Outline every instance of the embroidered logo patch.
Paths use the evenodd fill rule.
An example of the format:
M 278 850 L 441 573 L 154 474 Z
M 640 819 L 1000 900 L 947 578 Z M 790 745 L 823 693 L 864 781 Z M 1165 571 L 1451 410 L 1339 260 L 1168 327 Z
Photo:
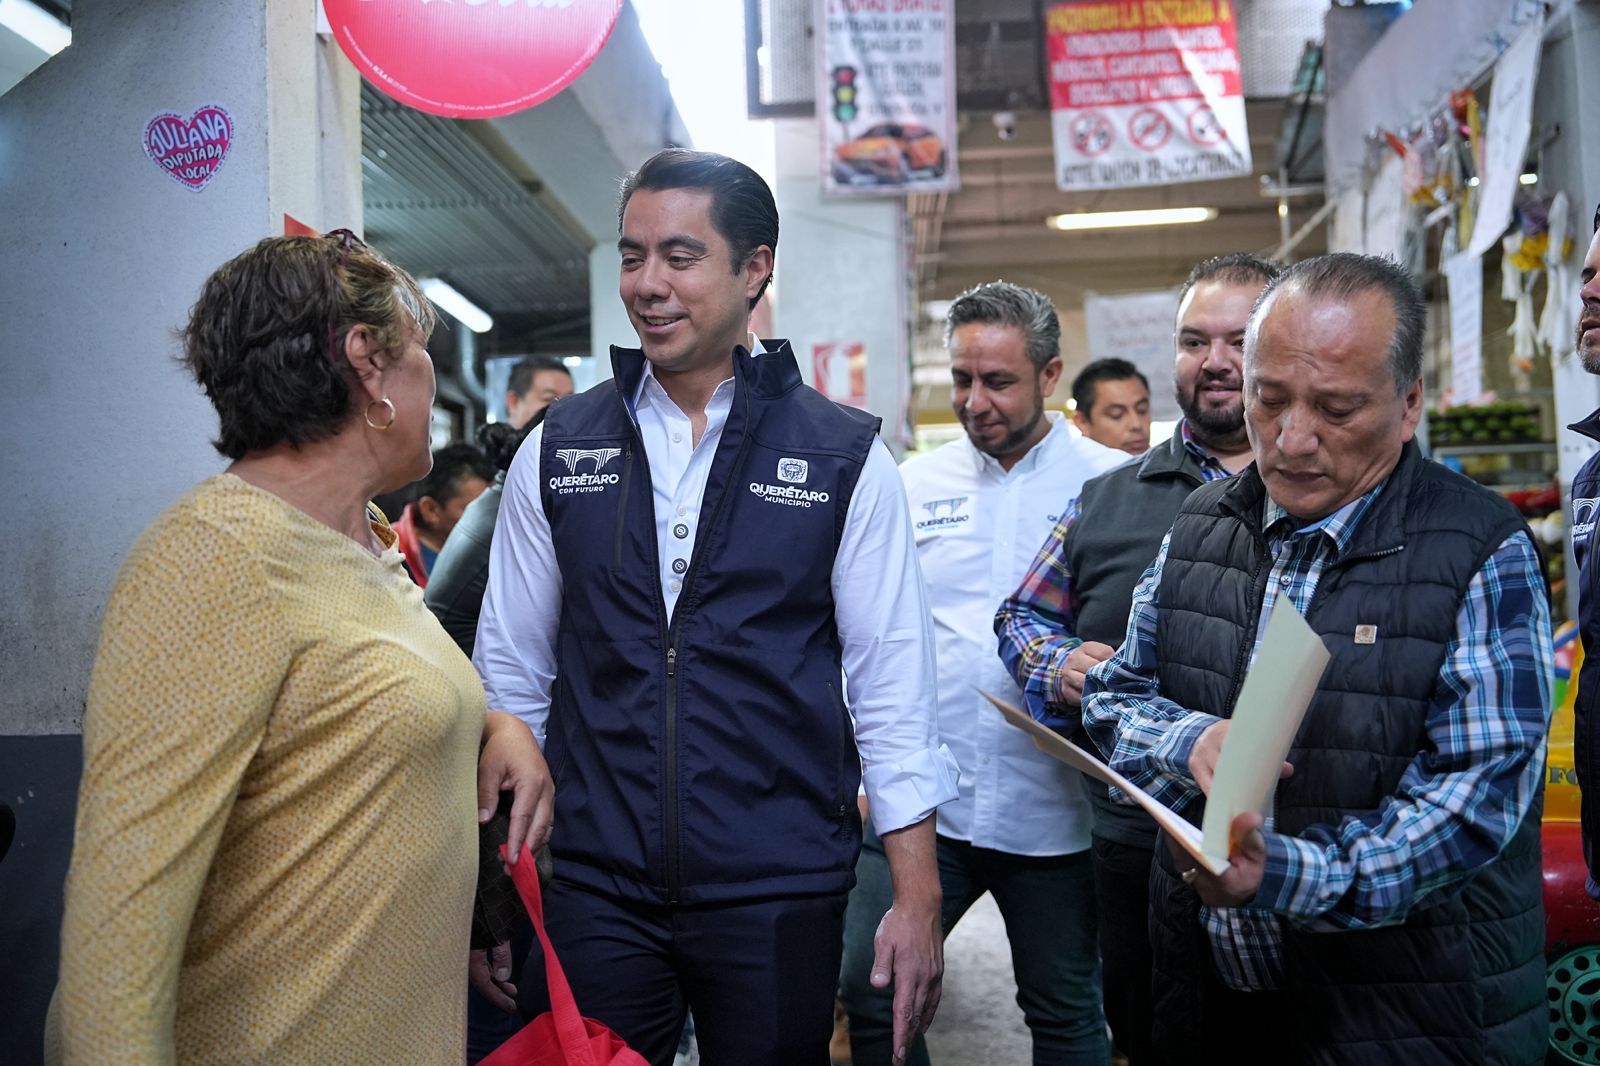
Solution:
M 1377 638 L 1377 626 L 1369 624 L 1360 624 L 1355 627 L 1354 634 L 1354 643 L 1358 645 L 1374 645 Z
M 809 465 L 808 461 L 796 458 L 784 457 L 779 460 L 777 466 L 777 476 L 779 480 L 787 483 L 802 484 L 807 481 Z

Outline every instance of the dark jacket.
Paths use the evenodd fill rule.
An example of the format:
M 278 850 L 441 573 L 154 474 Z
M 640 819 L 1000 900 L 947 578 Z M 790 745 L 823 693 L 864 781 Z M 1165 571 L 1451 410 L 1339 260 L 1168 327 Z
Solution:
M 541 493 L 563 582 L 555 680 L 545 752 L 556 783 L 557 815 L 552 847 L 564 877 L 614 897 L 669 903 L 718 902 L 844 892 L 851 886 L 861 830 L 855 802 L 861 767 L 841 690 L 841 647 L 830 578 L 851 495 L 877 432 L 878 420 L 835 404 L 803 384 L 787 342 L 773 341 L 761 356 L 735 352 L 733 404 L 710 468 L 692 550 L 684 552 L 681 591 L 669 619 L 660 583 L 651 472 L 629 405 L 644 369 L 642 352 L 612 348 L 615 379 L 553 406 L 545 422 L 539 458 Z
M 437 556 L 424 595 L 425 603 L 469 659 L 473 654 L 477 627 L 487 583 L 490 547 L 500 508 L 504 478 L 502 472 L 491 486 L 467 507 Z
M 1503 541 L 1525 527 L 1515 508 L 1497 495 L 1423 458 L 1411 444 L 1344 552 L 1324 570 L 1306 616 L 1333 656 L 1290 752 L 1296 772 L 1276 790 L 1276 830 L 1290 836 L 1350 818 L 1372 818 L 1419 753 L 1430 747 L 1425 726 L 1462 600 L 1473 577 Z M 1283 921 L 1286 1008 L 1296 1020 L 1297 1045 L 1285 1054 L 1285 1062 L 1372 1066 L 1389 1063 L 1539 1063 L 1546 1040 L 1539 823 L 1538 799 L 1503 853 L 1454 892 L 1440 892 L 1412 910 L 1401 924 L 1337 932 L 1313 932 Z M 1230 716 L 1245 674 L 1272 561 L 1260 525 L 1266 490 L 1253 467 L 1232 480 L 1208 485 L 1191 495 L 1175 522 L 1158 594 L 1159 691 L 1183 706 Z M 1159 1043 L 1177 1055 L 1202 1033 L 1204 974 L 1211 956 L 1198 920 L 1198 897 L 1179 879 L 1175 861 L 1162 847 L 1150 882 Z M 1377 643 L 1356 643 L 1356 629 L 1376 626 Z M 1184 813 L 1199 825 L 1204 804 L 1196 801 Z
M 1579 631 L 1584 653 L 1575 704 L 1574 753 L 1576 771 L 1581 792 L 1581 823 L 1583 846 L 1592 880 L 1600 882 L 1600 850 L 1595 847 L 1596 836 L 1600 833 L 1600 640 L 1600 617 L 1596 614 L 1600 599 L 1600 563 L 1594 562 L 1593 536 L 1600 511 L 1600 451 L 1585 462 L 1571 485 L 1571 529 L 1574 554 L 1579 570 Z M 1568 428 L 1600 441 L 1600 410 Z
M 1088 481 L 1080 494 L 1080 513 L 1063 542 L 1063 553 L 1072 575 L 1077 637 L 1117 648 L 1124 640 L 1134 587 L 1155 558 L 1177 512 L 1190 493 L 1205 482 L 1198 463 L 1178 431 L 1142 456 Z M 1152 845 L 1156 835 L 1155 822 L 1139 807 L 1110 801 L 1105 784 L 1086 774 L 1081 778 L 1094 810 L 1093 835 L 1141 848 Z M 1080 728 L 1074 739 L 1093 748 L 1087 736 Z

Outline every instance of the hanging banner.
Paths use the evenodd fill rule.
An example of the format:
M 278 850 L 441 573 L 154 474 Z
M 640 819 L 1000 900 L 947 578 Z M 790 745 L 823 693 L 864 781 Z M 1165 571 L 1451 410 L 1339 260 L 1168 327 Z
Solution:
M 1492 82 L 1475 223 L 1467 253 L 1479 257 L 1496 245 L 1512 221 L 1512 209 L 1531 134 L 1533 102 L 1543 41 L 1544 21 L 1542 13 L 1529 20 L 1496 63 Z
M 1451 405 L 1468 405 L 1478 402 L 1482 391 L 1482 345 L 1483 267 L 1481 258 L 1477 253 L 1467 252 L 1446 258 L 1443 265 L 1448 287 L 1451 352 Z
M 817 114 L 821 131 L 823 191 L 832 194 L 894 194 L 957 189 L 955 125 L 954 26 L 951 0 L 817 0 L 818 52 Z
M 323 8 L 335 40 L 360 73 L 379 90 L 412 108 L 451 118 L 487 119 L 527 109 L 562 91 L 588 67 L 608 38 L 620 12 L 623 0 L 466 0 L 463 4 L 410 0 L 323 0 Z
M 1046 12 L 1046 42 L 1058 187 L 1068 191 L 1160 185 L 1249 175 L 1252 169 L 1233 10 L 1230 0 L 1123 0 L 1053 4 Z
M 1178 300 L 1177 290 L 1159 290 L 1113 295 L 1085 294 L 1084 307 L 1089 360 L 1115 356 L 1130 361 L 1153 383 L 1171 381 L 1176 350 L 1174 338 Z M 1156 420 L 1173 420 L 1181 415 L 1171 388 L 1156 387 L 1151 390 L 1150 414 Z

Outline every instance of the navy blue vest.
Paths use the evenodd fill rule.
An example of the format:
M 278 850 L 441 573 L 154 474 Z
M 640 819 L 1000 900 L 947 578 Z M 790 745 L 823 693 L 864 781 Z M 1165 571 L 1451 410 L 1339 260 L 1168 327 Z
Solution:
M 848 891 L 861 836 L 855 804 L 861 767 L 841 690 L 841 646 L 835 623 L 831 576 L 849 501 L 878 429 L 878 419 L 835 404 L 803 384 L 787 342 L 770 340 L 759 357 L 735 349 L 733 404 L 710 469 L 693 546 L 673 616 L 667 616 L 660 583 L 651 472 L 629 405 L 646 366 L 641 351 L 612 347 L 614 379 L 552 406 L 544 424 L 539 462 L 542 497 L 563 582 L 557 661 L 546 753 L 557 787 L 553 850 L 561 877 L 616 897 L 661 903 L 717 902 Z

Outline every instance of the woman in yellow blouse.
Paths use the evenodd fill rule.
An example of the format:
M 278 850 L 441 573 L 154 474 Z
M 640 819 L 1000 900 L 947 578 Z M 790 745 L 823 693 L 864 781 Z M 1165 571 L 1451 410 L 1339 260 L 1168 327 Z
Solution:
M 168 508 L 132 547 L 107 606 L 84 724 L 85 761 L 62 935 L 62 965 L 46 1044 L 53 1063 L 461 1063 L 469 930 L 477 863 L 477 822 L 488 817 L 501 788 L 516 792 L 511 839 L 542 847 L 550 823 L 551 785 L 539 750 L 520 720 L 486 710 L 479 679 L 404 572 L 391 529 L 367 500 L 420 478 L 429 469 L 434 370 L 425 346 L 435 315 L 413 280 L 342 230 L 324 237 L 268 238 L 224 266 L 207 281 L 184 333 L 184 361 L 219 411 L 218 449 L 233 463 Z

